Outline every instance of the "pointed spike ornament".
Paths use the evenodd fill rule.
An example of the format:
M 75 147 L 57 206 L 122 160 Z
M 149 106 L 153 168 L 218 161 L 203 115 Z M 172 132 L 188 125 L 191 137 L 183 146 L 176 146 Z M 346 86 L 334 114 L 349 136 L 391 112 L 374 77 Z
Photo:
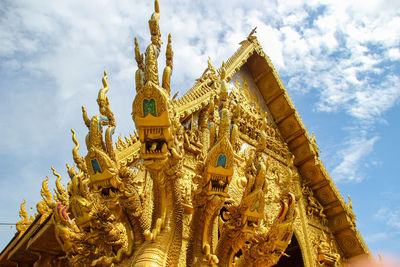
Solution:
M 162 86 L 167 92 L 169 96 L 171 91 L 170 84 L 170 78 L 172 73 L 173 65 L 173 54 L 171 42 L 171 34 L 169 34 L 168 37 L 168 42 L 166 52 L 166 66 L 164 69 L 162 80 Z
M 140 53 L 139 45 L 136 36 L 135 39 L 135 58 L 137 63 L 138 69 L 135 74 L 136 90 L 137 93 L 143 86 L 145 82 L 144 77 L 144 72 L 145 68 L 143 60 L 143 54 Z
M 76 164 L 79 170 L 86 172 L 87 170 L 85 160 L 79 155 L 78 151 L 80 147 L 79 143 L 76 138 L 76 134 L 74 130 L 72 128 L 71 130 L 72 134 L 72 139 L 75 144 L 75 146 L 72 151 L 74 161 Z
M 61 183 L 61 175 L 57 173 L 53 166 L 51 166 L 52 172 L 53 170 L 53 175 L 57 177 L 56 182 L 56 189 L 54 189 L 54 191 L 56 194 L 55 196 L 54 194 L 54 198 L 58 203 L 60 202 L 66 205 L 69 203 L 69 198 L 68 194 L 66 190 Z
M 106 94 L 109 90 L 109 87 L 107 81 L 108 76 L 106 71 L 104 71 L 104 75 L 102 79 L 103 87 L 103 88 L 99 90 L 97 102 L 99 107 L 100 114 L 107 117 L 109 121 L 109 125 L 112 126 L 116 126 L 116 124 L 113 112 L 111 110 L 108 97 L 107 98 Z
M 226 80 L 226 66 L 224 61 L 222 64 L 220 78 L 220 99 L 223 103 L 224 102 L 227 100 L 228 94 L 228 88 Z
M 227 106 L 228 90 L 228 88 L 226 80 L 226 75 L 225 62 L 223 62 L 222 65 L 221 69 L 220 82 L 220 99 L 222 106 L 221 116 L 220 121 L 220 128 L 218 134 L 218 139 L 220 139 L 224 136 L 228 134 L 229 134 L 230 124 L 231 126 L 230 117 L 230 113 Z
M 157 60 L 159 55 L 162 42 L 161 41 L 161 34 L 159 24 L 160 13 L 158 0 L 155 0 L 155 11 L 152 15 L 149 21 L 149 25 L 151 36 L 151 44 L 147 47 L 145 55 L 145 68 L 144 77 L 146 82 L 151 82 L 159 86 L 158 71 L 158 67 Z
M 87 114 L 86 110 L 84 106 L 82 106 L 82 115 L 84 122 L 88 129 L 89 127 L 90 129 L 90 124 L 91 122 Z
M 106 71 L 104 71 L 104 75 L 102 79 L 102 82 L 104 87 L 99 91 L 98 96 L 97 102 L 99 106 L 100 113 L 105 116 L 104 112 L 105 111 L 101 109 L 105 107 L 105 106 L 108 101 L 108 97 L 107 99 L 106 94 L 107 93 L 109 89 L 107 81 L 108 76 Z

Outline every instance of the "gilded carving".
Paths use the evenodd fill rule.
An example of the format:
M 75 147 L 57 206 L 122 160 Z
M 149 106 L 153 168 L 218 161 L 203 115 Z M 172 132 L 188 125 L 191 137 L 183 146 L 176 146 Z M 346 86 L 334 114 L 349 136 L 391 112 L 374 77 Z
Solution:
M 324 212 L 324 208 L 323 207 L 320 203 L 314 196 L 312 189 L 307 186 L 308 185 L 303 185 L 302 190 L 302 192 L 307 201 L 307 215 L 311 220 L 315 217 L 319 219 L 323 225 L 327 225 L 327 218 Z
M 16 223 L 16 228 L 19 234 L 19 237 L 24 233 L 33 222 L 34 221 L 34 217 L 32 215 L 28 216 L 30 215 L 26 212 L 25 203 L 26 205 L 26 200 L 24 200 L 21 204 L 20 206 L 19 217 L 22 219 Z
M 340 255 L 334 251 L 334 247 L 332 239 L 331 240 L 329 244 L 328 239 L 324 231 L 322 231 L 322 234 L 312 242 L 315 250 L 316 256 L 316 261 L 319 267 L 320 266 L 339 266 L 340 261 Z
M 327 219 L 324 206 L 333 195 L 329 188 L 319 191 L 318 200 L 308 186 L 300 186 L 302 178 L 299 174 L 294 157 L 281 133 L 289 136 L 298 126 L 297 120 L 289 118 L 278 127 L 264 100 L 265 92 L 258 91 L 257 84 L 267 73 L 262 72 L 253 77 L 243 55 L 249 57 L 254 53 L 263 53 L 252 31 L 237 53 L 216 71 L 209 58 L 207 68 L 191 90 L 180 99 L 171 98 L 171 84 L 173 64 L 172 38 L 169 34 L 166 49 L 166 65 L 159 82 L 158 59 L 161 49 L 160 12 L 158 0 L 156 0 L 153 13 L 149 21 L 151 41 L 143 54 L 135 37 L 135 57 L 138 69 L 135 74 L 136 91 L 131 114 L 136 130 L 125 138 L 119 136 L 116 142 L 112 140 L 117 124 L 107 94 L 109 90 L 106 71 L 102 79 L 103 88 L 99 90 L 97 100 L 99 114 L 90 117 L 82 106 L 83 121 L 88 130 L 85 141 L 88 153 L 82 157 L 79 153 L 80 145 L 77 140 L 75 131 L 71 130 L 74 147 L 72 151 L 74 166 L 66 165 L 70 179 L 65 189 L 61 182 L 61 175 L 52 167 L 56 179 L 54 194 L 48 189 L 48 178 L 42 182 L 42 199 L 37 205 L 41 223 L 51 218 L 55 237 L 64 255 L 56 259 L 40 254 L 36 265 L 57 263 L 66 266 L 272 266 L 291 254 L 291 247 L 295 229 L 300 241 L 303 262 L 314 262 L 318 265 L 339 266 L 342 260 L 333 236 L 326 237 Z M 21 236 L 33 220 L 25 210 L 25 202 L 21 204 L 20 221 L 16 226 Z M 355 219 L 350 198 L 343 218 L 350 217 L 355 227 Z M 302 170 L 308 177 L 317 172 L 312 167 Z M 341 246 L 346 246 L 353 240 L 346 236 Z M 312 145 L 315 152 L 319 153 L 314 137 Z M 315 242 L 305 242 L 309 233 Z
M 51 214 L 55 204 L 53 201 L 53 197 L 49 189 L 48 188 L 48 182 L 49 178 L 47 177 L 43 180 L 42 185 L 41 193 L 42 199 L 36 206 L 38 212 L 41 216 L 39 220 L 39 223 L 41 223 Z

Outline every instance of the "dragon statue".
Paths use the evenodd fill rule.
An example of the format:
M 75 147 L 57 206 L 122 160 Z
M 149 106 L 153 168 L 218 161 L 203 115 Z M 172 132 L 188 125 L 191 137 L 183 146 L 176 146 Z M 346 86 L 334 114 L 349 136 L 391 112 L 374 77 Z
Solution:
M 54 199 L 48 189 L 48 178 L 43 181 L 41 194 L 43 199 L 36 208 L 43 217 L 52 215 L 56 238 L 65 254 L 61 265 L 68 266 L 240 266 L 272 266 L 282 256 L 291 239 L 295 214 L 295 196 L 287 191 L 275 203 L 282 206 L 279 215 L 267 214 L 266 207 L 269 182 L 267 146 L 269 136 L 266 131 L 266 124 L 256 118 L 258 125 L 264 125 L 251 134 L 259 139 L 242 151 L 241 130 L 245 124 L 241 119 L 243 111 L 237 97 L 228 86 L 227 67 L 224 62 L 218 71 L 208 61 L 208 68 L 197 82 L 205 84 L 208 91 L 195 115 L 186 118 L 178 108 L 183 104 L 171 97 L 171 78 L 173 66 L 172 38 L 169 34 L 166 49 L 166 63 L 160 83 L 158 69 L 158 59 L 161 49 L 160 14 L 159 3 L 155 0 L 155 10 L 149 21 L 151 41 L 144 54 L 140 53 L 138 41 L 135 37 L 135 57 L 138 68 L 135 74 L 136 92 L 132 107 L 132 117 L 137 131 L 125 144 L 120 137 L 114 148 L 112 138 L 117 125 L 107 94 L 109 90 L 106 71 L 102 79 L 103 88 L 99 90 L 97 101 L 100 114 L 90 117 L 82 106 L 83 120 L 88 129 L 86 140 L 87 155 L 82 158 L 78 152 L 80 146 L 76 138 L 76 133 L 72 130 L 74 166 L 66 165 L 70 180 L 65 190 L 61 183 L 61 177 L 53 168 L 53 173 L 57 178 Z M 265 219 L 269 217 L 277 217 L 271 224 Z M 28 221 L 24 208 L 21 216 Z M 183 229 L 189 229 L 186 237 Z M 189 182 L 190 188 L 183 185 Z M 187 97 L 188 101 L 195 99 Z
M 220 94 L 219 99 L 221 103 L 221 116 L 219 125 L 216 124 L 214 116 L 217 110 L 214 105 L 210 105 L 209 110 L 209 123 L 210 127 L 209 140 L 210 147 L 204 163 L 198 165 L 200 177 L 199 189 L 195 192 L 193 201 L 194 205 L 194 212 L 191 227 L 191 238 L 188 247 L 186 264 L 189 266 L 205 266 L 214 265 L 219 262 L 217 256 L 211 253 L 211 249 L 217 242 L 213 236 L 213 229 L 215 222 L 226 199 L 229 196 L 227 192 L 232 178 L 234 166 L 234 154 L 231 142 L 231 118 L 230 113 L 227 107 L 227 85 L 224 79 L 225 71 L 223 68 L 220 84 Z
M 242 248 L 243 255 L 239 258 L 235 260 L 235 266 L 242 266 L 267 267 L 276 265 L 281 257 L 282 256 L 291 256 L 284 253 L 291 240 L 293 233 L 293 225 L 295 217 L 295 196 L 289 192 L 286 197 L 286 201 L 281 200 L 281 210 L 271 227 L 260 227 L 255 233 L 249 241 L 249 243 Z
M 174 266 L 179 259 L 182 242 L 182 219 L 183 215 L 181 195 L 179 184 L 179 179 L 182 175 L 183 153 L 183 127 L 176 118 L 169 96 L 170 92 L 169 83 L 172 67 L 172 59 L 171 36 L 169 36 L 167 51 L 167 65 L 164 71 L 162 84 L 168 88 L 161 87 L 158 80 L 157 61 L 161 44 L 161 35 L 159 27 L 159 10 L 158 1 L 155 1 L 155 10 L 149 22 L 152 43 L 146 48 L 143 86 L 137 85 L 137 93 L 133 103 L 132 117 L 139 132 L 139 139 L 141 144 L 140 153 L 146 172 L 150 175 L 152 182 L 153 206 L 151 222 L 151 227 L 144 232 L 145 241 L 136 251 L 131 266 Z M 138 47 L 136 42 L 136 52 Z M 138 65 L 140 70 L 140 61 Z

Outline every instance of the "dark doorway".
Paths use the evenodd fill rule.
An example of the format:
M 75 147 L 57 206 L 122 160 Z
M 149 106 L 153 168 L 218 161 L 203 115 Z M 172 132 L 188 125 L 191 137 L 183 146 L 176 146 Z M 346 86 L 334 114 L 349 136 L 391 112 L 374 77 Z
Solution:
M 291 242 L 287 248 L 285 252 L 286 254 L 290 255 L 290 257 L 282 256 L 276 265 L 273 266 L 277 267 L 284 267 L 288 266 L 293 267 L 304 267 L 304 264 L 302 256 L 300 247 L 296 238 L 293 234 Z

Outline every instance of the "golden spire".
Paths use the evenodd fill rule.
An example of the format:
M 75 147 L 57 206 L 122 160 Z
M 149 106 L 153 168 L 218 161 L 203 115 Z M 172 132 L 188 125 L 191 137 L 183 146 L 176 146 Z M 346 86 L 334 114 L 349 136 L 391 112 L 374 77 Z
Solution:
M 136 36 L 134 40 L 135 44 L 135 58 L 137 63 L 138 69 L 135 74 L 136 90 L 137 92 L 142 88 L 145 82 L 144 79 L 144 69 L 143 54 L 140 53 L 139 45 Z
M 218 135 L 218 139 L 220 139 L 224 137 L 224 135 L 229 134 L 230 127 L 231 123 L 230 117 L 230 113 L 227 107 L 228 89 L 227 83 L 225 79 L 226 76 L 225 63 L 224 61 L 222 64 L 220 79 L 221 77 L 220 84 L 220 99 L 222 106 L 220 122 L 220 126 Z
M 143 63 L 143 54 L 140 53 L 139 45 L 136 37 L 134 38 L 135 48 L 135 58 L 139 68 L 140 68 L 140 63 Z
M 159 25 L 160 12 L 159 5 L 159 1 L 157 0 L 155 0 L 155 6 L 154 4 L 155 11 L 152 15 L 150 21 L 149 19 L 149 24 L 150 32 L 152 36 L 152 41 L 153 43 L 153 35 L 154 37 L 154 38 L 158 38 L 158 44 L 154 43 L 152 44 L 158 45 L 156 44 L 161 45 L 161 35 Z
M 170 94 L 171 89 L 170 86 L 170 77 L 172 73 L 173 65 L 173 54 L 171 42 L 171 34 L 169 34 L 168 37 L 168 42 L 166 52 L 166 66 L 163 73 L 162 83 L 162 87 Z
M 168 37 L 168 42 L 166 52 L 166 65 L 172 68 L 171 69 L 173 68 L 173 54 L 171 42 L 171 34 L 169 34 Z
M 159 24 L 160 13 L 158 0 L 155 0 L 155 11 L 152 15 L 149 21 L 149 25 L 151 36 L 151 44 L 147 47 L 145 55 L 145 70 L 144 75 L 145 83 L 150 82 L 154 84 L 159 85 L 158 74 L 158 65 L 157 60 L 159 55 L 162 42 L 161 41 L 161 36 Z

